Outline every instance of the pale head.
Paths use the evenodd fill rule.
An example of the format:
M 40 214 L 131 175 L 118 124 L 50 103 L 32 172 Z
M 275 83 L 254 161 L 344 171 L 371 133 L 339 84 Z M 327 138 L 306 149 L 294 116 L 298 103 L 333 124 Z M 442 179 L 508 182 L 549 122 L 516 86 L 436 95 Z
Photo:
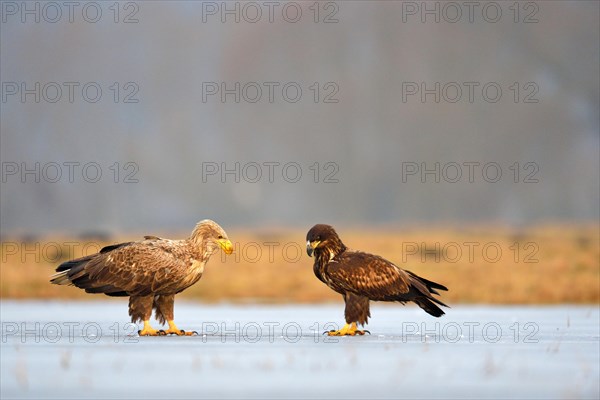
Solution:
M 190 240 L 205 248 L 209 255 L 213 253 L 220 248 L 227 254 L 231 254 L 233 251 L 233 246 L 226 233 L 222 227 L 212 220 L 206 219 L 197 223 L 190 237 Z

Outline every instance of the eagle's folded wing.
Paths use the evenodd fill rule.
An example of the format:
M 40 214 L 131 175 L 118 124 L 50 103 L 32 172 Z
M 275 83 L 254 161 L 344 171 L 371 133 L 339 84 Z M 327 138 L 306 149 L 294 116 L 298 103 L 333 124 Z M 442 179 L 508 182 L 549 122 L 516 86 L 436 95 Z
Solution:
M 407 293 L 410 288 L 410 279 L 407 273 L 390 262 L 378 256 L 360 252 L 346 252 L 330 262 L 327 268 L 327 273 L 333 284 L 344 290 L 353 292 L 368 297 L 373 300 L 382 299 Z
M 173 241 L 146 241 L 130 243 L 99 254 L 85 265 L 82 278 L 88 280 L 87 285 L 90 289 L 108 289 L 112 288 L 124 291 L 131 295 L 144 296 L 161 290 L 176 284 L 185 278 L 191 265 L 192 256 L 189 252 L 189 248 L 183 244 Z M 81 281 L 77 286 L 81 287 Z

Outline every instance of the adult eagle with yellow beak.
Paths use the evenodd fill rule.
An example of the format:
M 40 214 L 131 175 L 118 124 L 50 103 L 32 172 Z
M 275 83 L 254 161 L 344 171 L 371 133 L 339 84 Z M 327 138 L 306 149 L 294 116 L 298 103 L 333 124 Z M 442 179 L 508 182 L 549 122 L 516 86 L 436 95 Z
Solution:
M 152 336 L 172 334 L 189 336 L 195 332 L 181 330 L 174 324 L 174 296 L 198 281 L 202 276 L 205 266 L 211 255 L 220 248 L 227 254 L 233 253 L 233 247 L 224 230 L 212 220 L 203 220 L 197 224 L 190 237 L 184 240 L 172 240 L 151 236 L 145 236 L 144 240 L 117 244 L 104 247 L 97 253 L 66 262 L 57 267 L 56 272 L 51 278 L 52 283 L 62 285 L 74 285 L 90 293 L 101 293 L 111 296 L 129 296 L 129 314 L 133 323 L 143 321 L 143 329 L 138 332 L 140 336 Z M 168 323 L 168 330 L 154 330 L 149 323 L 153 308 L 157 319 L 161 324 Z
M 448 290 L 445 286 L 422 278 L 411 272 L 402 269 L 381 257 L 363 252 L 350 250 L 345 246 L 332 226 L 318 223 L 307 232 L 307 254 L 315 257 L 313 269 L 316 276 L 329 287 L 343 296 L 345 303 L 345 315 L 346 325 L 340 330 L 327 332 L 329 336 L 362 335 L 369 331 L 357 330 L 357 324 L 366 325 L 370 316 L 369 304 L 370 300 L 377 301 L 414 302 L 431 315 L 439 317 L 445 314 L 436 304 L 448 307 L 431 294 L 439 294 L 435 289 Z

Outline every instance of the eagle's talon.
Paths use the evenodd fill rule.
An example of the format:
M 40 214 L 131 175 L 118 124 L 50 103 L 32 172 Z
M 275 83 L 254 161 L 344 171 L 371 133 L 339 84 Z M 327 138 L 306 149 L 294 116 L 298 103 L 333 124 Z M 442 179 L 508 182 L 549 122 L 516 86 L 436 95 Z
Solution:
M 159 331 L 141 330 L 137 332 L 140 337 L 145 336 L 161 336 L 161 334 Z
M 196 334 L 198 333 L 195 331 L 186 331 L 177 327 L 173 320 L 168 320 L 169 329 L 166 330 L 165 333 L 171 335 L 169 334 L 173 334 L 179 336 L 191 336 L 195 333 Z
M 167 332 L 163 330 L 159 330 L 157 333 L 158 336 L 167 336 L 168 334 Z
M 160 335 L 160 331 L 156 330 L 150 326 L 149 322 L 146 319 L 142 330 L 138 330 L 138 334 L 140 337 L 143 336 L 158 336 Z
M 323 334 L 327 334 L 329 336 L 349 336 L 364 335 L 367 333 L 372 334 L 367 330 L 358 330 L 356 323 L 347 324 L 339 330 L 332 330 L 324 332 Z

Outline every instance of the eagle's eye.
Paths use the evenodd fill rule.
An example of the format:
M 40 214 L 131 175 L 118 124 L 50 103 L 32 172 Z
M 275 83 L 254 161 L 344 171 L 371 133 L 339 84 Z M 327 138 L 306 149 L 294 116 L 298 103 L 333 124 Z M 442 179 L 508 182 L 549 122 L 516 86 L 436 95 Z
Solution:
M 223 237 L 224 236 L 220 235 L 219 234 L 218 239 L 223 239 Z

